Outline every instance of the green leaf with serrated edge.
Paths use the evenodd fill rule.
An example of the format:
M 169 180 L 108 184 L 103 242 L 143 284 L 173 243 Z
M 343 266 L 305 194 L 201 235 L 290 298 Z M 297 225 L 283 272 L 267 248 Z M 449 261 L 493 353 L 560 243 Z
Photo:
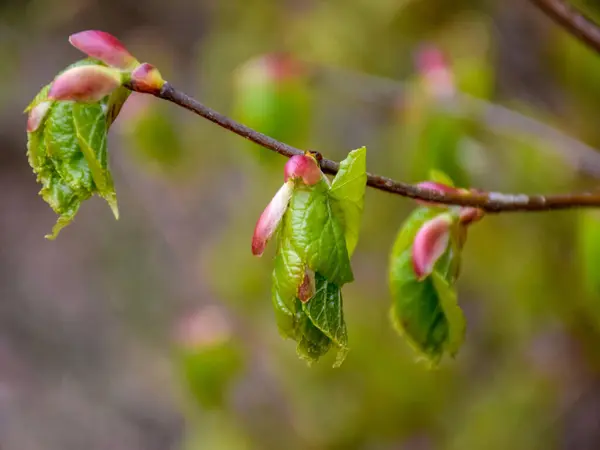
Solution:
M 341 364 L 347 352 L 347 338 L 345 325 L 343 321 L 342 304 L 340 289 L 319 273 L 315 274 L 316 282 L 316 294 L 309 302 L 309 308 L 297 298 L 298 288 L 303 280 L 306 266 L 300 254 L 292 243 L 288 232 L 293 215 L 288 210 L 282 219 L 278 241 L 278 245 L 274 263 L 272 293 L 272 300 L 277 322 L 278 328 L 283 337 L 295 340 L 297 344 L 297 353 L 300 358 L 311 364 L 328 352 L 333 344 L 338 348 L 337 367 Z M 326 315 L 320 316 L 319 307 Z
M 427 359 L 431 365 L 435 366 L 446 352 L 454 357 L 463 340 L 465 325 L 463 316 L 456 302 L 456 295 L 452 286 L 458 270 L 458 259 L 460 254 L 456 240 L 456 233 L 452 231 L 450 243 L 446 252 L 435 265 L 433 274 L 420 281 L 416 277 L 412 263 L 412 243 L 417 232 L 424 223 L 442 212 L 440 208 L 421 208 L 416 209 L 406 221 L 398 235 L 392 251 L 389 277 L 393 303 L 391 311 L 391 318 L 395 327 L 418 353 Z
M 62 228 L 72 221 L 82 201 L 96 193 L 106 199 L 116 215 L 116 198 L 110 174 L 108 170 L 106 150 L 106 137 L 108 129 L 129 94 L 121 88 L 97 103 L 77 103 L 66 101 L 52 101 L 49 109 L 37 129 L 28 135 L 28 160 L 37 176 L 37 181 L 43 185 L 40 194 L 56 213 L 60 216 L 51 234 L 46 238 L 54 239 Z M 38 94 L 27 108 L 26 112 L 47 99 L 47 95 L 51 84 L 47 84 Z M 98 61 L 88 58 L 70 65 L 61 72 L 77 66 L 90 65 L 104 65 Z
M 337 200 L 334 207 L 339 207 L 342 214 L 345 233 L 345 238 L 349 257 L 353 254 L 355 248 L 358 242 L 361 222 L 364 206 L 364 198 L 366 187 L 366 148 L 364 147 L 351 151 L 348 155 L 340 164 L 339 170 L 332 182 L 329 192 L 332 197 Z
M 334 367 L 338 367 L 343 363 L 348 351 L 348 337 L 343 312 L 343 304 L 341 290 L 338 286 L 330 282 L 320 274 L 316 272 L 315 277 L 315 282 L 316 288 L 314 296 L 310 298 L 307 302 L 302 304 L 303 309 L 314 325 L 326 335 L 338 349 L 338 353 Z
M 332 340 L 315 325 L 306 314 L 306 312 L 302 309 L 301 302 L 297 299 L 297 337 L 296 335 L 297 346 L 296 350 L 299 357 L 304 360 L 310 365 L 314 362 L 316 362 L 329 351 L 332 345 Z
M 458 304 L 456 291 L 438 271 L 434 271 L 430 277 L 432 280 L 441 306 L 448 324 L 448 340 L 446 344 L 446 349 L 453 358 L 458 352 L 464 340 L 466 329 L 466 323 L 464 315 Z
M 98 195 L 105 199 L 111 208 L 115 217 L 119 216 L 115 192 L 112 177 L 107 166 L 107 139 L 108 127 L 105 103 L 85 104 L 73 104 L 73 117 L 78 143 L 87 163 L 97 190 Z
M 289 218 L 282 229 L 301 259 L 314 271 L 320 273 L 330 281 L 341 287 L 345 283 L 353 281 L 353 277 L 348 254 L 342 222 L 336 214 L 328 192 L 329 188 L 325 181 L 321 181 L 315 185 L 309 187 L 302 185 L 296 186 L 286 214 Z

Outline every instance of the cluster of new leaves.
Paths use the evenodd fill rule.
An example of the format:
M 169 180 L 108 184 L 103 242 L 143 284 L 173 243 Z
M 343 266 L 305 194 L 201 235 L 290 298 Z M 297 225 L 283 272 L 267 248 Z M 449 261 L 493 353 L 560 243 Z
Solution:
M 350 260 L 358 242 L 367 179 L 366 166 L 366 151 L 365 147 L 352 151 L 340 164 L 338 173 L 331 181 L 324 175 L 316 158 L 310 152 L 291 157 L 284 167 L 284 183 L 260 217 L 254 231 L 252 250 L 256 256 L 262 255 L 269 240 L 277 234 L 272 283 L 272 300 L 279 330 L 283 336 L 297 341 L 297 355 L 310 363 L 318 360 L 333 348 L 337 350 L 336 367 L 342 363 L 348 351 L 348 337 L 343 311 L 342 286 L 354 280 Z M 40 194 L 60 217 L 49 238 L 55 238 L 60 229 L 72 221 L 82 201 L 96 194 L 104 198 L 118 216 L 114 184 L 109 170 L 106 143 L 108 130 L 128 97 L 130 87 L 140 92 L 158 94 L 164 84 L 159 72 L 147 63 L 140 64 L 112 35 L 98 31 L 87 31 L 71 36 L 71 44 L 91 56 L 68 67 L 40 92 L 28 108 L 28 158 L 42 186 Z M 457 302 L 454 284 L 459 272 L 461 251 L 465 242 L 467 227 L 482 217 L 481 210 L 422 203 L 405 222 L 393 247 L 390 263 L 390 285 L 393 298 L 392 321 L 413 347 L 434 366 L 444 354 L 456 355 L 464 337 L 465 321 Z M 437 173 L 432 181 L 424 182 L 422 187 L 447 192 L 457 190 L 446 176 Z M 284 78 L 291 70 L 290 61 L 281 59 L 262 61 Z M 286 93 L 278 88 L 271 93 L 277 98 Z
M 461 251 L 465 243 L 468 226 L 482 217 L 482 212 L 474 208 L 449 208 L 438 205 L 424 203 L 408 217 L 398 233 L 390 258 L 389 279 L 393 302 L 391 310 L 391 319 L 396 328 L 419 354 L 423 357 L 434 367 L 446 353 L 453 357 L 458 351 L 464 338 L 465 322 L 463 314 L 457 303 L 457 297 L 454 284 L 459 274 Z M 454 189 L 448 179 L 437 175 L 440 180 L 422 183 L 428 188 L 446 191 Z
M 341 164 L 339 172 L 331 183 L 320 170 L 317 161 L 309 154 L 290 158 L 285 169 L 285 183 L 265 210 L 257 223 L 252 246 L 254 254 L 261 255 L 268 240 L 278 227 L 276 252 L 273 275 L 272 298 L 279 329 L 282 335 L 297 341 L 297 352 L 300 357 L 310 362 L 316 361 L 334 346 L 338 352 L 336 365 L 342 364 L 348 349 L 348 337 L 343 313 L 342 286 L 354 279 L 350 263 L 350 258 L 357 244 L 366 186 L 366 151 L 364 147 L 351 152 Z
M 113 36 L 97 31 L 87 31 L 71 36 L 70 42 L 91 57 L 73 64 L 60 73 L 53 81 L 42 89 L 27 108 L 28 159 L 42 186 L 40 195 L 60 217 L 48 238 L 54 239 L 62 228 L 72 221 L 83 201 L 96 194 L 106 200 L 117 219 L 118 213 L 116 196 L 112 177 L 108 166 L 107 143 L 108 130 L 131 92 L 122 85 L 132 80 L 149 85 L 160 85 L 162 81 L 159 74 L 149 64 L 140 64 Z

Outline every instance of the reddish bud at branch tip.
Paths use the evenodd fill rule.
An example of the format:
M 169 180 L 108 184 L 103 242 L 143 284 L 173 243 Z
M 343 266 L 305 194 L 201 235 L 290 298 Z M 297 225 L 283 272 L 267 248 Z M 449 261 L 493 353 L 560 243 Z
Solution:
M 322 173 L 317 162 L 314 157 L 304 154 L 306 155 L 296 155 L 291 157 L 287 162 L 284 169 L 284 179 L 286 182 L 290 179 L 295 180 L 301 179 L 303 183 L 309 186 L 316 184 L 322 178 Z
M 132 69 L 137 63 L 136 59 L 130 54 L 124 46 L 117 38 L 110 34 L 102 31 L 94 30 L 89 30 L 77 33 L 70 36 L 69 41 L 72 45 L 84 53 L 91 57 L 99 60 L 110 66 L 121 69 Z
M 136 68 L 131 74 L 132 83 L 138 92 L 151 93 L 158 93 L 164 84 L 164 81 L 159 71 L 152 65 L 148 63 L 143 63 Z
M 96 65 L 86 65 L 72 68 L 59 75 L 53 82 L 48 95 L 48 100 L 71 100 L 81 102 L 95 102 L 100 100 L 121 85 L 121 76 L 118 70 Z
M 278 191 L 262 213 L 256 225 L 252 240 L 252 251 L 253 255 L 258 256 L 262 255 L 270 238 L 271 238 L 284 215 L 293 192 L 293 184 L 286 182 Z
M 412 251 L 412 262 L 414 271 L 419 281 L 430 275 L 436 263 L 446 250 L 449 242 L 450 232 L 450 227 L 453 221 L 452 217 L 447 214 L 441 214 L 423 224 L 417 233 L 413 242 Z

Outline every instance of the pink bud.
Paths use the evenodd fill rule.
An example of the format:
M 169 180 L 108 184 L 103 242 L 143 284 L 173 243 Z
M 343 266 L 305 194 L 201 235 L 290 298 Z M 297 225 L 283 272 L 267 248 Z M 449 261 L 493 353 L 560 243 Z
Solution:
M 296 59 L 292 55 L 285 53 L 271 53 L 258 56 L 249 60 L 238 69 L 236 79 L 239 84 L 248 87 L 270 83 L 280 83 L 287 80 L 300 79 L 308 75 L 309 68 L 302 62 Z
M 130 69 L 137 64 L 136 59 L 132 56 L 118 39 L 110 34 L 102 31 L 92 30 L 88 30 L 71 35 L 69 41 L 72 45 L 84 53 L 105 63 L 110 66 L 121 69 Z
M 432 273 L 434 265 L 446 250 L 449 242 L 450 232 L 450 227 L 453 221 L 452 217 L 447 214 L 441 214 L 428 221 L 423 224 L 417 233 L 413 242 L 412 251 L 412 258 L 413 268 L 418 280 L 422 280 Z
M 303 155 L 296 155 L 291 157 L 286 164 L 284 170 L 284 179 L 286 182 L 290 179 L 294 180 L 301 179 L 303 183 L 309 186 L 316 184 L 322 177 L 322 173 L 315 158 L 307 154 Z
M 143 63 L 134 70 L 131 75 L 131 80 L 136 90 L 136 91 L 146 93 L 158 93 L 164 84 L 165 83 L 159 71 L 152 65 L 148 63 Z
M 442 193 L 455 193 L 461 191 L 458 189 L 438 182 L 430 181 L 425 181 L 417 184 L 418 187 L 435 191 Z M 444 206 L 441 204 L 437 204 L 434 202 L 430 202 L 422 200 L 416 200 L 417 203 L 423 206 Z
M 301 302 L 305 303 L 311 299 L 315 294 L 316 289 L 315 272 L 308 268 L 306 268 L 303 280 L 298 289 L 298 297 Z
M 51 87 L 48 95 L 48 99 L 53 100 L 71 100 L 79 102 L 93 102 L 98 101 L 110 93 L 121 85 L 121 77 L 120 72 L 115 69 L 108 68 L 96 65 L 86 65 L 72 68 L 59 75 L 54 81 Z
M 278 191 L 262 213 L 256 225 L 252 241 L 252 251 L 253 255 L 258 256 L 262 255 L 270 238 L 272 237 L 286 210 L 293 192 L 293 184 L 287 181 Z
M 220 308 L 211 305 L 190 313 L 185 316 L 176 324 L 174 336 L 177 343 L 182 346 L 191 349 L 195 348 L 199 349 L 214 346 L 230 339 L 233 331 L 231 323 L 229 319 Z
M 33 132 L 37 130 L 42 122 L 49 109 L 53 102 L 45 101 L 40 103 L 30 110 L 28 117 L 27 124 L 27 132 Z
M 418 53 L 416 59 L 417 68 L 424 80 L 426 88 L 433 97 L 440 99 L 444 99 L 453 96 L 456 90 L 452 71 L 451 70 L 442 51 L 435 47 L 429 45 L 423 47 Z

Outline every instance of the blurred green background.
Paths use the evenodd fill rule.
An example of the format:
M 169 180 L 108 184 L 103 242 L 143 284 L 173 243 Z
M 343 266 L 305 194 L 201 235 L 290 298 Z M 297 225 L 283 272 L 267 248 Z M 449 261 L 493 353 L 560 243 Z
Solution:
M 353 260 L 356 281 L 343 289 L 351 351 L 341 368 L 332 370 L 330 356 L 310 368 L 296 357 L 294 343 L 279 338 L 270 303 L 271 247 L 262 259 L 252 258 L 249 245 L 256 219 L 282 181 L 283 159 L 250 146 L 247 142 L 166 102 L 134 95 L 110 133 L 109 153 L 122 215 L 118 223 L 100 198 L 85 203 L 74 222 L 53 242 L 44 240 L 56 217 L 37 195 L 39 188 L 27 163 L 24 106 L 60 69 L 82 56 L 66 42 L 69 34 L 86 29 L 101 29 L 117 35 L 140 60 L 157 64 L 166 79 L 211 106 L 304 148 L 317 149 L 331 159 L 342 159 L 349 150 L 367 145 L 369 170 L 407 181 L 421 181 L 433 162 L 449 172 L 459 184 L 506 192 L 561 192 L 594 188 L 600 175 L 600 127 L 600 57 L 571 38 L 525 1 L 359 0 L 287 0 L 283 1 L 185 0 L 5 0 L 0 3 L 0 351 L 0 449 L 5 450 L 325 449 L 338 450 L 600 449 L 600 284 L 595 271 L 600 255 L 600 215 L 579 211 L 489 216 L 471 229 L 458 290 L 468 322 L 467 340 L 456 360 L 446 360 L 437 371 L 428 371 L 388 322 L 387 255 L 399 226 L 414 205 L 406 199 L 368 190 L 362 235 Z M 446 54 L 461 95 L 446 109 L 424 89 L 414 59 L 424 44 L 435 45 Z M 304 62 L 308 70 L 276 84 L 255 57 L 282 51 Z M 590 0 L 576 3 L 599 20 L 600 8 Z M 559 129 L 592 147 L 564 138 Z

